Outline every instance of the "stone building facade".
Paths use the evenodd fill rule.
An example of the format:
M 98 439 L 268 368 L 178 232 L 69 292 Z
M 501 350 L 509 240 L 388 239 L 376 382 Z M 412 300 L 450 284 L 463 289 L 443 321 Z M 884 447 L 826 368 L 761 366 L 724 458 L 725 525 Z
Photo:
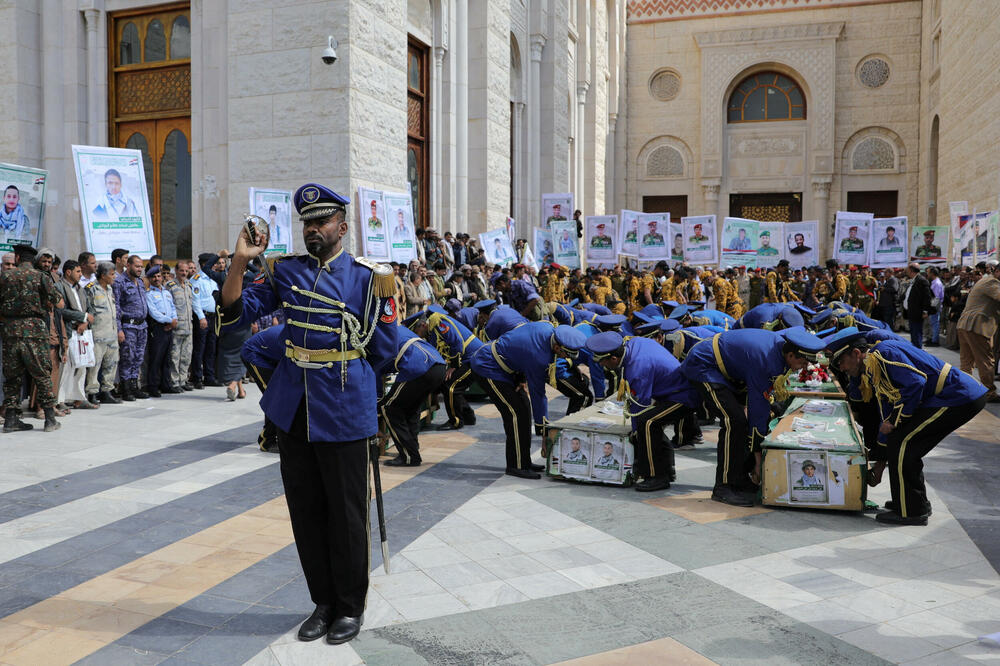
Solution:
M 781 216 L 832 223 L 835 210 L 853 208 L 945 222 L 948 201 L 965 200 L 982 210 L 1000 206 L 1000 125 L 995 118 L 1000 86 L 1000 4 L 991 0 L 201 0 L 4 0 L 0 2 L 0 48 L 11 74 L 1 85 L 0 160 L 50 170 L 44 243 L 69 254 L 84 246 L 70 144 L 117 145 L 144 149 L 160 248 L 170 258 L 231 246 L 252 186 L 292 189 L 307 181 L 323 182 L 355 198 L 359 186 L 413 193 L 421 225 L 478 233 L 514 217 L 523 236 L 539 223 L 541 193 L 571 191 L 584 214 L 615 213 L 622 208 L 689 214 Z M 760 122 L 754 115 L 757 102 L 788 111 L 781 122 Z M 336 64 L 325 64 L 321 57 L 331 35 L 338 43 Z M 781 97 L 785 108 L 760 102 Z

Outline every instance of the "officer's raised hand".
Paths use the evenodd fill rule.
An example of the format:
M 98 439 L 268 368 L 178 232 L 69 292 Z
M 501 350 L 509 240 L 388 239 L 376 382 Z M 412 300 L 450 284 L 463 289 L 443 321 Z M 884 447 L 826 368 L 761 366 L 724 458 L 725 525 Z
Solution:
M 268 234 L 258 234 L 257 239 L 257 244 L 253 243 L 250 238 L 248 229 L 244 226 L 239 234 L 233 256 L 234 259 L 243 259 L 244 265 L 263 253 L 266 249 L 268 244 Z

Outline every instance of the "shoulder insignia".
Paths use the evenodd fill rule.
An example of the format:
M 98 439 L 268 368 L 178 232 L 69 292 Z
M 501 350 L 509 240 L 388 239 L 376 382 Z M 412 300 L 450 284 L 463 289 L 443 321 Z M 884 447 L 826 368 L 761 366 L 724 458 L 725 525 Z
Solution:
M 378 263 L 364 257 L 355 257 L 356 262 L 373 272 L 374 291 L 376 296 L 382 298 L 390 298 L 394 296 L 396 292 L 396 287 L 393 268 L 387 264 Z
M 90 283 L 85 286 L 85 289 L 93 289 L 94 287 L 97 283 L 97 281 L 95 281 Z

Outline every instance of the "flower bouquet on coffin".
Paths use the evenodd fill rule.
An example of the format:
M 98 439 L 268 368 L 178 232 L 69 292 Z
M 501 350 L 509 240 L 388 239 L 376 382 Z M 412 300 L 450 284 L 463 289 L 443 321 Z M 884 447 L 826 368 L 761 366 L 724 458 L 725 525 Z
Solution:
M 798 381 L 808 387 L 817 388 L 832 381 L 829 372 L 828 366 L 820 363 L 811 363 L 798 373 Z

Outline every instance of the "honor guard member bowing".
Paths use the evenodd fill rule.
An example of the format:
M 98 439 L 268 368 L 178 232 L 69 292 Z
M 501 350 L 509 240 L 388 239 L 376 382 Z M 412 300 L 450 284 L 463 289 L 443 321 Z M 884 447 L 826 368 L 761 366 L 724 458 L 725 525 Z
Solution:
M 229 274 L 220 293 L 219 325 L 243 326 L 282 307 L 286 315 L 284 351 L 261 401 L 265 414 L 277 425 L 281 472 L 296 545 L 315 610 L 298 631 L 301 640 L 314 640 L 326 634 L 328 643 L 343 643 L 357 635 L 363 621 L 370 566 L 369 519 L 369 439 L 377 433 L 377 381 L 398 351 L 394 277 L 389 267 L 353 257 L 344 250 L 341 239 L 349 232 L 345 209 L 350 200 L 320 185 L 308 184 L 297 189 L 293 202 L 303 223 L 303 240 L 308 253 L 275 261 L 273 279 L 255 283 L 242 292 L 243 275 L 250 261 L 264 252 L 269 238 L 252 243 L 246 229 L 240 233 Z
M 44 431 L 49 432 L 60 428 L 54 412 L 55 399 L 51 378 L 52 371 L 49 353 L 49 328 L 46 322 L 47 310 L 60 302 L 59 293 L 50 276 L 34 268 L 33 263 L 38 251 L 27 245 L 14 245 L 15 267 L 0 272 L 0 311 L 2 338 L 2 354 L 5 419 L 3 429 L 5 433 L 30 430 L 34 427 L 21 421 L 20 405 L 23 379 L 26 374 L 32 378 L 37 388 L 37 399 L 45 414 Z
M 545 467 L 531 463 L 530 450 L 533 414 L 536 431 L 540 432 L 547 419 L 546 383 L 554 386 L 556 382 L 556 361 L 560 358 L 574 358 L 585 343 L 584 335 L 570 326 L 553 327 L 547 322 L 532 322 L 516 328 L 495 341 L 480 348 L 472 358 L 472 370 L 485 381 L 485 388 L 502 417 L 506 436 L 506 474 L 536 480 Z M 530 393 L 530 403 L 524 389 L 525 382 Z
M 804 319 L 801 311 L 792 304 L 780 303 L 763 303 L 749 310 L 736 322 L 732 328 L 737 329 L 755 329 L 778 330 L 800 326 L 804 326 Z
M 484 344 L 465 325 L 440 311 L 439 306 L 431 305 L 425 319 L 418 318 L 410 327 L 417 335 L 427 338 L 435 347 L 449 365 L 442 388 L 448 421 L 440 426 L 437 430 L 448 430 L 459 429 L 466 425 L 476 425 L 476 416 L 464 396 L 466 390 L 475 378 L 470 365 L 471 357 Z
M 759 483 L 761 453 L 760 445 L 768 431 L 771 414 L 771 398 L 781 401 L 787 398 L 787 375 L 790 369 L 798 373 L 826 346 L 824 341 L 799 327 L 777 333 L 758 329 L 727 331 L 694 345 L 681 365 L 682 372 L 697 388 L 709 406 L 721 420 L 718 442 L 718 462 L 712 499 L 737 506 L 753 506 L 754 498 L 744 492 L 752 488 L 747 482 L 747 473 L 753 470 L 753 485 Z M 745 401 L 739 397 L 745 391 Z
M 969 375 L 905 341 L 888 339 L 869 343 L 866 338 L 871 335 L 846 329 L 827 339 L 832 366 L 851 377 L 863 401 L 877 401 L 879 411 L 878 444 L 870 453 L 877 462 L 872 471 L 873 483 L 877 484 L 884 470 L 888 470 L 892 500 L 885 507 L 890 510 L 875 515 L 878 522 L 897 525 L 926 525 L 931 512 L 923 477 L 923 457 L 942 440 L 978 414 L 985 407 L 987 389 Z
M 241 352 L 241 358 L 248 369 L 250 376 L 263 394 L 266 390 L 275 369 L 284 356 L 285 342 L 285 331 L 283 326 L 272 326 L 253 335 L 244 343 Z M 278 431 L 274 423 L 265 415 L 264 425 L 258 437 L 258 445 L 261 451 L 278 453 L 277 435 Z
M 139 386 L 139 374 L 145 354 L 147 339 L 147 321 L 148 313 L 146 293 L 142 280 L 143 261 L 138 255 L 131 255 L 127 261 L 125 271 L 117 275 L 113 284 L 116 309 L 120 324 L 118 339 L 120 350 L 119 370 L 120 382 L 119 390 L 122 400 L 131 401 L 150 397 Z
M 680 363 L 658 343 L 648 338 L 634 337 L 626 340 L 617 332 L 606 332 L 594 336 L 587 340 L 586 346 L 603 366 L 621 373 L 622 378 L 619 396 L 627 402 L 627 412 L 631 418 L 636 453 L 634 467 L 635 476 L 644 479 L 636 484 L 636 490 L 643 492 L 667 489 L 675 477 L 673 448 L 664 441 L 663 426 L 668 423 L 677 423 L 685 413 L 696 408 L 700 401 L 698 394 L 680 371 Z
M 404 326 L 399 328 L 398 335 L 399 347 L 392 363 L 386 371 L 396 373 L 395 381 L 388 393 L 379 400 L 379 412 L 389 433 L 396 445 L 398 456 L 383 463 L 388 466 L 419 466 L 421 462 L 418 439 L 421 407 L 426 402 L 429 395 L 434 395 L 444 382 L 447 368 L 444 358 L 423 338 Z M 419 313 L 418 318 L 426 316 Z

